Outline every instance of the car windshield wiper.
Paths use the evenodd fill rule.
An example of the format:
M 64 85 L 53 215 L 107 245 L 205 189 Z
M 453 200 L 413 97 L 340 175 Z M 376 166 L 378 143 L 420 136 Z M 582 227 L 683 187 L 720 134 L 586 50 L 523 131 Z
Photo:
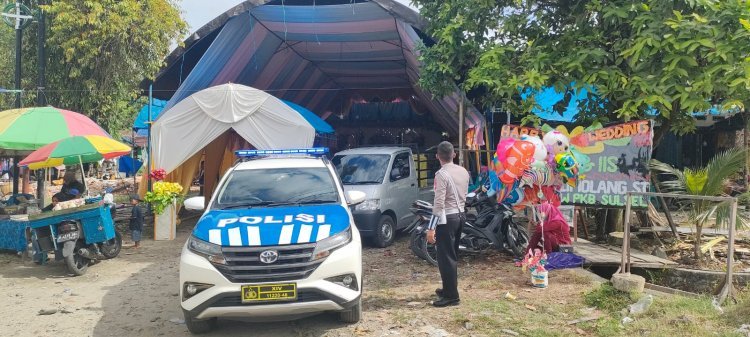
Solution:
M 374 181 L 374 180 L 372 181 L 364 181 L 348 182 L 343 184 L 348 185 L 352 185 L 369 184 L 379 184 L 382 182 L 378 181 Z
M 297 202 L 295 204 L 301 205 L 312 204 L 317 204 L 332 203 L 336 203 L 337 201 L 338 200 L 322 199 L 316 199 L 312 200 L 309 200 Z
M 231 209 L 242 208 L 251 208 L 257 206 L 266 206 L 275 202 L 266 201 L 262 201 L 264 202 L 257 202 L 237 203 L 225 205 L 220 205 L 218 208 L 221 210 Z

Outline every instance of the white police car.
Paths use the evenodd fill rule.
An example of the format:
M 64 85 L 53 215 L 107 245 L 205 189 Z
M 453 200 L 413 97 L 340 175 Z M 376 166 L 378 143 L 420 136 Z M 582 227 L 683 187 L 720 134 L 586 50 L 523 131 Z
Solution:
M 349 206 L 362 202 L 366 194 L 356 191 L 344 192 L 334 168 L 323 155 L 328 151 L 324 148 L 291 150 L 259 150 L 237 151 L 237 155 L 244 159 L 226 173 L 183 250 L 180 263 L 180 296 L 186 324 L 192 334 L 212 330 L 218 317 L 249 319 L 259 321 L 295 319 L 317 313 L 329 311 L 339 312 L 341 322 L 352 323 L 359 321 L 361 313 L 362 265 L 360 235 L 353 222 Z M 187 209 L 203 210 L 203 198 L 191 198 L 184 203 Z

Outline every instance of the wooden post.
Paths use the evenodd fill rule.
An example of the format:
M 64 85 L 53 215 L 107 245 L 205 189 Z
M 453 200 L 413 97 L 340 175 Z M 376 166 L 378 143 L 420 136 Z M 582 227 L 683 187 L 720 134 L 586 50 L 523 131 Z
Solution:
M 578 223 L 577 219 L 578 211 L 578 206 L 574 206 L 576 207 L 573 207 L 573 242 L 578 242 Z
M 465 167 L 464 162 L 464 145 L 465 141 L 464 136 L 464 95 L 462 91 L 460 100 L 459 111 L 459 123 L 458 138 L 459 150 L 458 148 L 459 165 Z
M 731 203 L 730 221 L 727 256 L 727 273 L 724 285 L 719 296 L 719 302 L 723 303 L 728 299 L 734 299 L 735 293 L 733 282 L 733 277 L 734 243 L 736 227 L 736 221 L 738 209 L 738 202 L 736 198 Z
M 475 150 L 475 157 L 477 168 L 477 173 L 478 175 L 481 174 L 481 163 L 479 150 Z
M 491 166 L 492 160 L 491 152 L 493 148 L 489 138 L 489 133 L 488 128 L 492 125 L 488 126 L 486 123 L 486 119 L 485 121 L 484 134 L 485 142 L 485 146 L 487 150 L 486 154 L 487 164 L 488 167 Z
M 631 197 L 630 193 L 627 193 L 625 199 L 626 204 L 625 209 L 623 229 L 623 243 L 622 250 L 621 265 L 620 269 L 621 273 L 630 273 L 630 230 L 629 225 L 631 209 Z

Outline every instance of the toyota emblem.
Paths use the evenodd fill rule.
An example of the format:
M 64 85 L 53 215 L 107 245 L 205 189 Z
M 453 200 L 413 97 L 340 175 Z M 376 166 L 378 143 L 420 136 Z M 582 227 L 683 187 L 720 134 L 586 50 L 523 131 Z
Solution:
M 276 262 L 278 258 L 278 252 L 274 250 L 268 250 L 261 252 L 259 257 L 260 261 L 264 263 L 269 264 Z

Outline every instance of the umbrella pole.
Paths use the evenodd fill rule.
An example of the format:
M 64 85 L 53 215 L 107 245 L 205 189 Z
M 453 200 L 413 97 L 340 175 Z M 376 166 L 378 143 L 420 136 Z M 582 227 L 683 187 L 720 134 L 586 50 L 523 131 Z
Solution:
M 79 154 L 79 162 L 80 166 L 81 174 L 83 181 L 84 189 L 88 195 L 89 192 L 84 174 L 84 170 L 82 160 L 82 158 Z

